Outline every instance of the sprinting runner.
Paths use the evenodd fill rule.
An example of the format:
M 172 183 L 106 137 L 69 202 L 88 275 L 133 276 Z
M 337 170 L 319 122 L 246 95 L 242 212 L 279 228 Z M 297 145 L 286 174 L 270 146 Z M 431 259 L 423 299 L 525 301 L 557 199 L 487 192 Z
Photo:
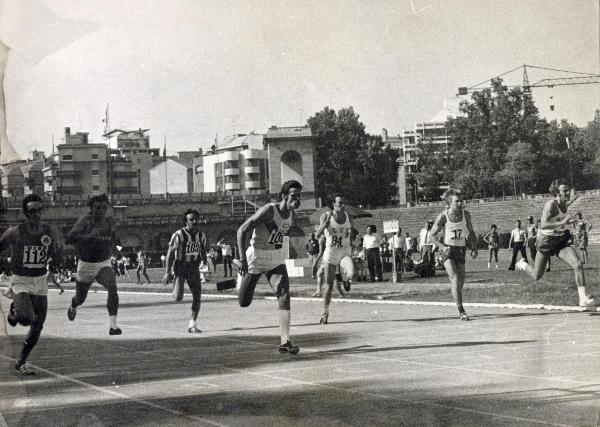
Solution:
M 32 194 L 25 197 L 22 202 L 22 208 L 27 221 L 23 224 L 11 227 L 4 232 L 0 239 L 0 252 L 8 248 L 12 250 L 11 261 L 13 274 L 10 279 L 13 298 L 7 320 L 12 327 L 19 323 L 24 326 L 29 326 L 29 330 L 14 368 L 22 375 L 31 375 L 36 373 L 27 362 L 27 358 L 39 340 L 47 314 L 48 273 L 50 280 L 54 281 L 54 274 L 58 271 L 57 267 L 62 259 L 62 247 L 56 230 L 49 225 L 41 222 L 44 207 L 41 197 Z M 47 263 L 49 259 L 53 260 L 50 265 L 50 272 L 47 272 Z
M 519 271 L 525 271 L 537 282 L 544 274 L 544 270 L 551 256 L 555 255 L 570 265 L 574 272 L 578 293 L 580 307 L 592 308 L 596 305 L 594 299 L 587 295 L 585 285 L 585 279 L 583 265 L 578 256 L 576 251 L 572 246 L 572 236 L 568 228 L 576 222 L 576 218 L 567 212 L 567 203 L 570 197 L 570 188 L 565 179 L 558 179 L 551 183 L 549 191 L 554 197 L 545 204 L 543 210 L 541 218 L 541 226 L 538 232 L 537 241 L 537 255 L 533 267 L 528 264 L 524 258 L 520 259 L 516 266 Z
M 171 238 L 166 258 L 166 269 L 163 280 L 165 286 L 173 277 L 173 272 L 175 278 L 173 292 L 177 301 L 181 301 L 183 297 L 183 288 L 186 281 L 192 294 L 191 316 L 188 328 L 188 333 L 200 333 L 201 331 L 196 325 L 201 303 L 201 281 L 199 268 L 201 262 L 207 263 L 206 242 L 206 237 L 203 232 L 199 230 L 198 223 L 200 216 L 199 211 L 192 209 L 187 209 L 183 216 L 185 226 L 174 233 Z
M 117 325 L 117 315 L 119 303 L 115 274 L 111 266 L 111 255 L 119 243 L 116 231 L 116 223 L 112 217 L 105 217 L 108 209 L 108 199 L 105 193 L 90 197 L 88 201 L 90 212 L 79 219 L 66 237 L 66 242 L 75 244 L 78 258 L 76 280 L 76 292 L 67 311 L 68 319 L 73 321 L 77 313 L 77 307 L 83 304 L 87 298 L 88 292 L 94 280 L 106 288 L 108 292 L 107 301 L 107 306 L 109 317 L 109 335 L 119 335 L 123 332 Z
M 431 231 L 431 240 L 438 249 L 443 258 L 445 267 L 451 284 L 451 292 L 459 313 L 460 320 L 470 320 L 463 307 L 462 294 L 466 274 L 465 267 L 465 260 L 468 242 L 471 248 L 471 257 L 476 258 L 478 254 L 477 245 L 477 237 L 473 229 L 470 213 L 464 209 L 462 191 L 450 188 L 443 194 L 442 198 L 446 203 L 446 210 L 439 215 L 434 224 Z M 443 242 L 438 239 L 437 233 L 444 228 L 444 237 Z
M 588 261 L 588 253 L 587 249 L 588 243 L 588 233 L 592 228 L 591 223 L 588 227 L 588 223 L 584 220 L 581 212 L 577 212 L 576 222 L 574 224 L 578 246 L 582 257 L 582 262 L 587 265 Z
M 325 212 L 321 217 L 320 224 L 316 232 L 317 237 L 324 233 L 326 240 L 325 249 L 323 255 L 323 264 L 326 287 L 323 297 L 324 301 L 324 311 L 319 323 L 328 324 L 329 309 L 334 281 L 337 274 L 338 266 L 342 274 L 346 276 L 343 282 L 345 292 L 351 290 L 351 281 L 354 274 L 354 267 L 351 256 L 351 237 L 352 223 L 350 217 L 344 210 L 344 201 L 342 197 L 336 195 L 333 202 L 333 212 L 329 211 Z
M 291 180 L 283 183 L 280 194 L 281 199 L 279 203 L 270 203 L 263 206 L 240 226 L 237 233 L 237 240 L 240 266 L 239 271 L 241 278 L 238 291 L 238 299 L 241 307 L 246 307 L 251 304 L 257 283 L 261 275 L 265 275 L 271 286 L 276 286 L 279 309 L 279 319 L 281 336 L 280 353 L 298 354 L 300 348 L 292 344 L 289 338 L 290 318 L 290 303 L 289 280 L 285 263 L 285 253 L 282 246 L 284 241 L 294 223 L 294 216 L 293 211 L 300 206 L 302 186 L 299 182 Z M 253 230 L 250 246 L 246 249 L 246 235 L 249 230 Z

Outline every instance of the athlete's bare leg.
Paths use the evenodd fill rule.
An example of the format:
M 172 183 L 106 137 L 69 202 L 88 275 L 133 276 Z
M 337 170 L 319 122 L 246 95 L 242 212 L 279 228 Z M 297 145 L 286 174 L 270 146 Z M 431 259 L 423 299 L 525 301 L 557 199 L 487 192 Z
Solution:
M 459 263 L 452 259 L 447 259 L 444 263 L 451 285 L 451 293 L 462 320 L 464 315 L 464 319 L 468 321 L 468 316 L 466 316 L 463 306 L 462 295 L 465 279 L 465 264 Z
M 117 325 L 117 316 L 119 305 L 119 298 L 117 290 L 116 277 L 113 270 L 106 266 L 99 271 L 96 277 L 96 281 L 104 287 L 106 288 L 108 294 L 107 297 L 107 308 L 109 316 L 110 326 L 110 334 L 121 334 L 120 329 Z

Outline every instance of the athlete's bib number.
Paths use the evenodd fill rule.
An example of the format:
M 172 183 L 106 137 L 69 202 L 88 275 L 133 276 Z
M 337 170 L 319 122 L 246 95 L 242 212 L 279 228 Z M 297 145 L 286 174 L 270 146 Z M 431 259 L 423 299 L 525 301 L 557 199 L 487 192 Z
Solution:
M 45 267 L 48 259 L 47 247 L 43 246 L 29 246 L 25 245 L 23 252 L 23 267 L 36 268 Z
M 197 255 L 200 253 L 201 247 L 201 243 L 192 242 L 191 243 L 187 243 L 185 250 L 186 255 Z
M 343 245 L 343 236 L 332 236 L 332 241 L 331 246 L 335 248 L 341 248 Z
M 275 231 L 270 234 L 268 239 L 267 244 L 271 246 L 281 246 L 283 242 L 284 233 L 281 231 Z
M 450 231 L 454 232 L 452 233 L 455 235 L 451 237 L 451 240 L 461 240 L 462 229 L 455 229 Z

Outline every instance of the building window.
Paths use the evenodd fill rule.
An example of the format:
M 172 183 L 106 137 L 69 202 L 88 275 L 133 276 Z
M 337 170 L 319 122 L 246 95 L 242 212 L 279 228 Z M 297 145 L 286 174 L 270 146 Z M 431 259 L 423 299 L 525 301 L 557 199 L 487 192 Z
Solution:
M 64 154 L 62 158 L 62 160 L 72 160 L 72 155 L 68 154 Z
M 92 188 L 94 191 L 98 191 L 100 189 L 99 185 L 93 185 Z
M 93 159 L 99 159 L 99 155 L 97 153 L 93 153 L 91 157 Z
M 95 169 L 93 169 L 92 172 L 92 176 L 98 176 L 99 174 L 99 170 Z

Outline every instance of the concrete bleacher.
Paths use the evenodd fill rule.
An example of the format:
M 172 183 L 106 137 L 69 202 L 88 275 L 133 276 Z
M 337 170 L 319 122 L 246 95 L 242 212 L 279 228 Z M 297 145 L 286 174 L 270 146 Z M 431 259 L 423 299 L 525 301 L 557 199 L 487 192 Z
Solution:
M 535 198 L 531 199 L 487 202 L 469 203 L 466 209 L 471 212 L 474 228 L 477 234 L 484 234 L 488 232 L 491 224 L 497 224 L 499 233 L 509 233 L 514 227 L 515 220 L 520 219 L 524 225 L 529 215 L 539 218 L 547 198 Z M 443 206 L 437 204 L 433 206 L 420 206 L 408 208 L 399 208 L 367 211 L 374 217 L 355 220 L 355 227 L 362 233 L 368 224 L 375 224 L 379 232 L 383 232 L 383 220 L 398 219 L 403 233 L 407 232 L 415 238 L 427 220 L 434 220 L 443 211 Z

